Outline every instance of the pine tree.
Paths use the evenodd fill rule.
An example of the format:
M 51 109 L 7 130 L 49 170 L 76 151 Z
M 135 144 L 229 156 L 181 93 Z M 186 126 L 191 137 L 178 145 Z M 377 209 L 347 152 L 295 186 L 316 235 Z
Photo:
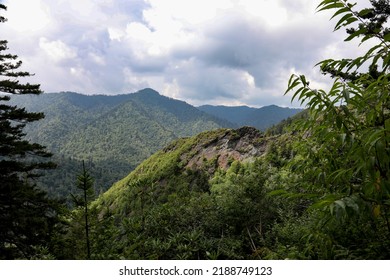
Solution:
M 76 207 L 82 207 L 84 211 L 84 221 L 85 237 L 87 253 L 87 259 L 91 259 L 91 251 L 90 236 L 89 232 L 90 230 L 89 215 L 89 211 L 88 207 L 89 203 L 94 197 L 94 187 L 93 189 L 94 180 L 86 169 L 84 161 L 82 163 L 82 172 L 78 175 L 76 187 L 82 191 L 82 195 L 78 196 L 71 194 Z
M 0 134 L 0 259 L 27 258 L 35 257 L 42 246 L 47 246 L 47 242 L 50 236 L 50 229 L 53 225 L 56 217 L 55 204 L 46 197 L 46 193 L 38 189 L 33 183 L 33 178 L 39 175 L 38 170 L 50 168 L 54 166 L 47 158 L 51 156 L 42 145 L 32 143 L 25 139 L 24 127 L 29 123 L 39 120 L 44 117 L 43 113 L 31 113 L 22 108 L 8 104 L 12 95 L 31 94 L 38 94 L 42 92 L 39 84 L 20 83 L 18 79 L 31 76 L 29 72 L 18 71 L 23 62 L 18 60 L 18 56 L 6 53 L 8 49 L 6 40 L 0 40 Z M 0 11 L 6 10 L 6 6 L 0 3 Z M 0 16 L 0 23 L 6 22 L 6 17 Z

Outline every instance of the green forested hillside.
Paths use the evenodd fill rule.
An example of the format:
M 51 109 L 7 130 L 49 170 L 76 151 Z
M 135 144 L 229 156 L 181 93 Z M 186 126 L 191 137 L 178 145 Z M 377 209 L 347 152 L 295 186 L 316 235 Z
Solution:
M 266 231 L 278 216 L 276 205 L 265 195 L 269 188 L 265 183 L 276 169 L 269 163 L 273 161 L 264 161 L 271 142 L 277 141 L 275 137 L 266 137 L 256 129 L 247 126 L 237 130 L 223 129 L 206 132 L 190 138 L 182 138 L 173 142 L 146 160 L 125 178 L 118 182 L 91 204 L 91 227 L 93 232 L 92 253 L 93 258 L 189 259 L 244 258 L 257 258 L 262 254 L 254 252 L 251 242 L 258 242 L 258 231 Z M 71 228 L 71 239 L 80 234 L 82 218 L 76 211 Z M 72 258 L 84 258 L 84 244 L 75 242 L 70 253 Z
M 31 125 L 26 128 L 27 136 L 34 141 L 44 144 L 54 153 L 54 161 L 59 165 L 56 170 L 48 172 L 40 179 L 40 183 L 55 196 L 68 196 L 74 186 L 76 171 L 81 169 L 81 161 L 85 160 L 90 171 L 96 179 L 95 185 L 98 192 L 105 190 L 114 182 L 122 178 L 142 161 L 171 141 L 179 137 L 190 136 L 209 129 L 233 126 L 229 122 L 218 119 L 198 110 L 187 103 L 162 96 L 152 89 L 145 89 L 133 94 L 110 96 L 89 96 L 73 93 L 54 93 L 37 96 L 14 96 L 11 101 L 31 111 L 43 111 L 47 117 L 39 123 Z
M 376 214 L 375 205 L 353 193 L 343 198 L 342 192 L 321 187 L 323 177 L 312 171 L 317 169 L 312 160 L 305 158 L 306 145 L 311 142 L 311 136 L 299 128 L 308 116 L 294 118 L 283 130 L 283 134 L 270 130 L 266 135 L 253 128 L 245 127 L 238 129 L 222 129 L 205 132 L 193 137 L 177 139 L 147 159 L 125 178 L 119 181 L 89 205 L 91 254 L 92 259 L 296 259 L 387 259 L 390 255 L 387 237 L 386 218 Z M 59 240 L 67 245 L 57 254 L 61 258 L 86 258 L 85 239 L 83 235 L 83 212 L 75 210 L 70 214 L 66 237 Z M 306 161 L 310 162 L 309 167 L 304 167 Z
M 89 96 L 68 92 L 52 93 L 35 96 L 27 95 L 13 96 L 11 102 L 27 109 L 33 112 L 44 112 L 46 117 L 42 121 L 30 125 L 25 128 L 29 138 L 35 141 L 46 144 L 47 148 L 56 153 L 61 152 L 62 143 L 68 141 L 69 137 L 75 130 L 88 124 L 103 114 L 114 108 L 119 104 L 129 99 L 129 95 L 107 96 Z

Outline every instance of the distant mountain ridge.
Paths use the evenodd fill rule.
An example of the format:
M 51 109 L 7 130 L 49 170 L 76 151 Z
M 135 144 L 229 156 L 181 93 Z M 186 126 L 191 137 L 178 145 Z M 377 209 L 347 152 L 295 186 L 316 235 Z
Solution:
M 277 124 L 283 120 L 293 116 L 298 113 L 302 111 L 302 109 L 291 108 L 287 108 L 281 107 L 274 105 L 265 106 L 260 108 L 256 108 L 245 106 L 222 106 L 204 105 L 197 108 L 209 114 L 228 121 L 235 124 L 239 127 L 244 126 L 251 126 L 261 130 L 265 130 L 273 125 Z
M 223 127 L 233 127 L 231 123 L 207 114 L 184 102 L 163 96 L 151 89 L 144 89 L 136 93 L 112 96 L 96 95 L 89 96 L 71 92 L 53 93 L 44 94 L 37 96 L 12 96 L 11 102 L 32 112 L 44 112 L 46 117 L 42 120 L 26 127 L 27 137 L 33 141 L 44 145 L 56 155 L 54 159 L 59 165 L 58 169 L 50 172 L 42 179 L 46 189 L 50 192 L 68 195 L 73 186 L 77 173 L 81 166 L 80 161 L 85 160 L 96 180 L 97 188 L 103 191 L 110 187 L 112 183 L 122 178 L 137 166 L 142 161 L 177 138 L 195 135 L 206 130 L 211 130 Z
M 120 125 L 123 121 L 128 122 L 129 118 L 135 121 L 150 121 L 160 126 L 175 138 L 193 135 L 210 128 L 229 127 L 233 125 L 227 121 L 207 114 L 184 102 L 160 95 L 157 91 L 146 88 L 135 93 L 109 96 L 105 95 L 85 95 L 72 92 L 50 93 L 34 96 L 13 96 L 11 102 L 34 112 L 44 112 L 46 117 L 42 121 L 35 123 L 27 128 L 28 135 L 33 141 L 42 142 L 49 148 L 55 151 L 62 152 L 62 148 L 56 149 L 56 141 L 67 141 L 72 137 L 79 137 L 91 126 L 95 128 L 103 122 L 115 118 L 114 126 Z M 203 122 L 197 127 L 192 127 L 198 122 Z M 107 134 L 107 129 L 112 129 L 106 127 L 103 134 Z M 56 139 L 46 139 L 54 135 Z
M 74 186 L 75 179 L 81 167 L 81 160 L 86 161 L 91 174 L 96 179 L 96 188 L 101 192 L 109 188 L 112 184 L 125 176 L 144 160 L 173 141 L 179 138 L 193 136 L 201 132 L 222 128 L 235 128 L 241 126 L 253 126 L 261 129 L 278 122 L 281 117 L 286 118 L 293 114 L 294 110 L 287 110 L 288 114 L 276 113 L 285 109 L 275 106 L 271 106 L 272 110 L 257 109 L 248 107 L 202 106 L 197 108 L 185 102 L 164 96 L 152 89 L 146 88 L 135 93 L 109 96 L 105 95 L 85 95 L 72 92 L 50 93 L 34 96 L 24 95 L 11 97 L 11 102 L 32 112 L 44 112 L 46 117 L 42 120 L 26 127 L 27 137 L 33 141 L 44 145 L 55 155 L 54 159 L 59 165 L 58 169 L 47 173 L 41 180 L 40 184 L 51 193 L 61 196 L 68 196 Z M 221 112 L 216 114 L 218 108 Z M 256 123 L 256 117 L 260 118 Z

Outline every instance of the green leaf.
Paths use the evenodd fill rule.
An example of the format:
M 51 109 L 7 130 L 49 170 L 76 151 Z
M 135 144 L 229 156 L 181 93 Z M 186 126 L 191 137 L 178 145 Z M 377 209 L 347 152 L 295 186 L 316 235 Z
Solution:
M 343 13 L 351 11 L 349 9 L 345 7 L 345 8 L 340 9 L 330 18 L 332 19 L 337 16 Z
M 345 210 L 346 206 L 344 202 L 345 201 L 339 200 L 338 200 L 334 202 L 335 204 L 344 210 Z
M 347 13 L 349 14 L 344 15 L 337 23 L 335 26 L 334 30 L 338 30 L 339 29 L 343 26 L 347 25 L 352 22 L 357 20 L 353 14 L 351 13 Z
M 387 33 L 384 37 L 385 42 L 386 41 L 390 41 L 390 33 Z
M 358 206 L 357 201 L 358 197 L 357 197 L 353 195 L 348 197 L 347 197 L 343 199 L 347 207 L 353 209 L 357 214 L 359 211 L 359 204 Z
M 300 77 L 300 79 L 304 86 L 308 85 L 307 84 L 306 77 L 303 75 L 298 76 Z
M 358 13 L 359 17 L 363 17 L 367 15 L 372 12 L 373 12 L 373 9 L 369 8 L 366 8 L 362 10 Z
M 267 195 L 272 196 L 288 196 L 292 194 L 283 189 L 277 189 L 279 190 L 275 190 L 268 193 Z
M 373 208 L 373 214 L 375 218 L 376 216 L 376 218 L 380 216 L 381 210 L 381 209 L 380 205 L 375 205 Z
M 330 204 L 329 207 L 330 212 L 333 217 L 334 214 L 335 204 Z
M 361 28 L 359 29 L 355 32 L 354 32 L 343 41 L 350 41 L 354 38 L 367 32 L 367 29 L 365 28 Z
M 352 18 L 348 18 L 345 23 L 341 26 L 339 27 L 343 27 L 349 25 L 354 22 L 358 21 L 359 19 L 355 17 L 350 17 Z
M 319 5 L 317 8 L 321 6 L 323 6 L 322 8 L 318 10 L 318 12 L 330 9 L 339 8 L 343 8 L 346 6 L 343 3 L 332 1 L 332 3 L 328 5 L 325 6 L 323 4 L 325 2 L 328 2 L 326 1 L 325 1 Z
M 288 83 L 288 87 L 286 91 L 285 90 L 285 94 L 286 94 L 294 88 L 299 84 L 299 77 L 297 77 L 297 76 L 293 74 L 290 78 Z
M 373 37 L 374 36 L 370 34 L 366 34 L 368 35 L 365 35 L 361 41 L 361 43 L 359 44 L 361 44 L 369 39 Z
M 344 89 L 343 92 L 343 96 L 346 102 L 349 103 L 349 99 L 350 93 L 348 89 Z
M 390 118 L 389 118 L 385 120 L 385 128 L 387 131 L 387 133 L 389 129 L 390 131 Z

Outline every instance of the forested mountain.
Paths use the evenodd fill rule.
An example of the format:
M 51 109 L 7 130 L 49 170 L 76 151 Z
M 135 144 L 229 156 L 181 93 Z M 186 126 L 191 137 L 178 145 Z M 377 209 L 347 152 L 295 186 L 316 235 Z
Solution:
M 342 192 L 329 190 L 322 186 L 325 175 L 312 163 L 322 159 L 312 154 L 310 159 L 306 154 L 313 138 L 307 130 L 303 129 L 302 124 L 308 122 L 308 111 L 264 133 L 252 127 L 244 127 L 237 129 L 220 129 L 203 132 L 195 136 L 175 140 L 140 164 L 135 170 L 89 204 L 91 258 L 96 259 L 318 259 L 387 259 L 390 255 L 388 247 L 386 218 L 376 214 L 377 208 L 372 202 L 353 194 L 343 197 Z M 66 238 L 66 249 L 57 253 L 60 258 L 86 258 L 85 238 L 83 234 L 83 211 L 72 212 Z M 335 184 L 341 183 L 346 184 L 350 179 L 336 176 L 328 179 Z M 333 160 L 342 161 L 344 156 L 335 151 Z M 318 151 L 323 153 L 334 149 L 329 145 L 326 151 Z
M 54 161 L 58 164 L 58 168 L 49 172 L 39 179 L 40 184 L 51 194 L 61 197 L 68 197 L 74 187 L 75 177 L 81 167 L 83 159 L 95 179 L 95 187 L 98 193 L 102 192 L 110 187 L 116 181 L 122 178 L 137 166 L 142 161 L 175 139 L 182 137 L 191 136 L 203 131 L 219 128 L 229 128 L 245 125 L 253 125 L 264 129 L 284 118 L 288 117 L 299 110 L 288 109 L 275 106 L 271 106 L 258 109 L 247 107 L 216 107 L 204 106 L 200 108 L 196 108 L 184 102 L 163 96 L 152 89 L 145 89 L 135 93 L 111 96 L 99 95 L 89 96 L 71 92 L 51 93 L 34 96 L 13 96 L 11 102 L 34 112 L 44 112 L 46 117 L 42 121 L 26 126 L 27 137 L 33 141 L 44 144 L 54 155 Z
M 41 112 L 45 112 L 45 117 L 42 121 L 30 125 L 25 128 L 29 138 L 35 141 L 45 144 L 49 149 L 55 153 L 60 153 L 64 142 L 68 141 L 70 135 L 75 133 L 76 130 L 89 124 L 104 114 L 108 112 L 123 102 L 129 100 L 129 95 L 105 96 L 101 95 L 93 96 L 88 96 L 70 92 L 64 92 L 60 93 L 56 93 L 42 94 L 38 96 L 26 95 L 12 97 L 11 102 L 32 111 Z
M 99 192 L 107 189 L 114 182 L 125 176 L 143 160 L 173 140 L 182 137 L 194 135 L 202 131 L 223 127 L 232 127 L 230 123 L 207 114 L 184 102 L 165 97 L 150 89 L 145 89 L 133 94 L 110 96 L 101 95 L 89 96 L 73 93 L 57 93 L 43 94 L 39 96 L 16 96 L 12 98 L 12 102 L 31 111 L 45 112 L 46 117 L 41 122 L 27 126 L 26 131 L 29 138 L 33 141 L 41 143 L 54 153 L 54 160 L 58 165 L 57 169 L 49 172 L 40 179 L 46 189 L 63 197 L 68 196 L 74 184 L 76 174 L 81 167 L 81 161 L 85 159 L 88 168 L 96 179 L 96 187 Z
M 260 108 L 256 108 L 245 106 L 220 106 L 204 105 L 197 108 L 209 114 L 228 121 L 232 123 L 236 124 L 237 127 L 246 126 L 252 126 L 261 130 L 265 130 L 271 126 L 276 124 L 302 111 L 302 109 L 287 108 L 281 107 L 275 105 L 265 106 Z
M 178 259 L 248 258 L 251 254 L 248 236 L 244 233 L 247 229 L 255 236 L 258 221 L 262 221 L 265 230 L 276 214 L 273 204 L 268 204 L 269 199 L 265 195 L 266 189 L 264 185 L 265 180 L 272 174 L 273 168 L 259 159 L 265 155 L 275 137 L 267 137 L 255 128 L 244 127 L 239 129 L 221 129 L 205 132 L 195 136 L 176 140 L 146 160 L 125 178 L 118 182 L 91 204 L 90 210 L 92 238 L 91 248 L 92 258 L 161 259 Z M 72 235 L 82 236 L 82 213 L 78 212 L 71 227 L 71 240 L 79 240 Z M 77 258 L 85 258 L 85 248 L 83 243 L 74 242 L 69 252 L 62 252 Z

